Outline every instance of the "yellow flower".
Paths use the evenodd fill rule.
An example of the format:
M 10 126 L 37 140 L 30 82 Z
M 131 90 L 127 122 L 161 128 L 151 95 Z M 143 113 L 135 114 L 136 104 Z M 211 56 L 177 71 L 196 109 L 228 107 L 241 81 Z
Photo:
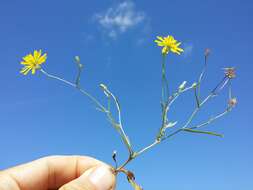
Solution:
M 158 46 L 162 46 L 163 47 L 162 52 L 163 55 L 167 55 L 169 52 L 170 51 L 179 55 L 180 55 L 182 51 L 183 53 L 183 49 L 179 47 L 181 43 L 176 40 L 175 40 L 173 36 L 169 36 L 169 35 L 166 37 L 157 36 L 157 39 L 159 39 L 154 41 L 156 42 Z
M 23 57 L 23 61 L 21 61 L 21 64 L 24 65 L 20 72 L 25 75 L 27 75 L 31 69 L 32 74 L 36 74 L 35 73 L 36 70 L 41 68 L 41 64 L 45 62 L 47 58 L 47 54 L 45 52 L 42 56 L 42 52 L 40 49 L 39 51 L 35 50 L 34 51 L 32 55 L 31 53 Z

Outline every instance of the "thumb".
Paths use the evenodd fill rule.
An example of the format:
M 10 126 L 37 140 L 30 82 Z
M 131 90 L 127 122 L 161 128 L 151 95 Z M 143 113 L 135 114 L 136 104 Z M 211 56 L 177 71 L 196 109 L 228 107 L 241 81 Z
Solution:
M 76 190 L 113 190 L 115 186 L 115 176 L 111 168 L 105 165 L 101 165 L 99 166 L 98 166 L 91 168 L 83 173 L 80 177 L 62 186 L 59 190 L 71 190 L 75 189 Z

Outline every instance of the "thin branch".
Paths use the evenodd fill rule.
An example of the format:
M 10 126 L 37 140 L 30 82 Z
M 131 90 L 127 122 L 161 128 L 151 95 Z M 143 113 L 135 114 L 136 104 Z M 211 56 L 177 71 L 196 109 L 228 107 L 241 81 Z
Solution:
M 226 76 L 221 80 L 222 81 L 217 84 L 219 85 L 216 85 L 216 86 L 206 98 L 200 103 L 200 107 L 204 104 L 211 98 L 217 95 L 226 85 L 230 79 L 229 80 Z
M 40 69 L 41 72 L 48 77 L 62 82 L 66 84 L 75 88 L 83 94 L 85 95 L 93 101 L 107 116 L 110 122 L 113 126 L 119 133 L 124 143 L 127 147 L 131 155 L 133 152 L 129 140 L 124 131 L 121 124 L 121 118 L 120 107 L 118 101 L 114 95 L 112 93 L 110 94 L 113 98 L 116 104 L 119 114 L 119 126 L 117 125 L 112 116 L 110 112 L 95 98 L 90 94 L 84 90 L 77 86 L 77 84 L 75 84 L 59 77 L 48 73 L 42 69 Z
M 198 95 L 197 96 L 199 100 L 200 98 L 200 90 L 202 79 L 206 71 L 207 67 L 207 57 L 209 57 L 205 55 L 205 60 L 204 67 L 199 77 L 198 84 Z
M 194 88 L 194 93 L 197 106 L 198 108 L 200 105 L 199 95 L 197 94 L 197 90 L 198 89 Z
M 48 73 L 42 69 L 40 69 L 41 72 L 48 77 L 54 79 L 58 80 L 73 87 L 76 87 L 76 84 L 70 82 L 66 80 L 56 76 Z
M 121 136 L 123 141 L 126 146 L 128 150 L 130 155 L 134 154 L 133 153 L 133 152 L 130 141 L 124 130 L 123 126 L 122 125 L 121 114 L 121 110 L 119 102 L 115 95 L 103 84 L 99 85 L 101 86 L 106 93 L 107 93 L 109 97 L 107 98 L 111 97 L 114 101 L 118 112 L 118 122 L 117 126 L 118 125 L 117 129 Z
M 162 56 L 162 103 L 165 104 L 169 95 L 169 87 L 168 82 L 166 76 L 166 70 L 165 65 L 166 57 L 164 56 Z
M 229 88 L 228 97 L 230 101 L 232 98 L 232 92 L 231 81 L 229 81 Z
M 194 88 L 193 86 L 188 86 L 190 87 L 186 87 L 185 89 L 179 91 L 179 90 L 175 93 L 169 97 L 169 102 L 168 107 L 170 107 L 179 96 L 185 92 Z
M 54 75 L 48 73 L 42 69 L 39 70 L 46 76 L 52 79 L 54 79 L 62 82 L 75 88 L 83 94 L 90 98 L 99 108 L 105 112 L 106 112 L 106 108 L 95 98 L 90 94 L 84 90 L 80 88 L 77 88 L 77 85 L 73 83 L 61 78 Z
M 207 121 L 202 123 L 196 126 L 192 127 L 188 128 L 190 129 L 196 129 L 207 125 L 213 122 L 221 117 L 225 115 L 232 110 L 232 107 L 228 107 L 226 110 L 219 114 L 213 117 L 210 117 Z

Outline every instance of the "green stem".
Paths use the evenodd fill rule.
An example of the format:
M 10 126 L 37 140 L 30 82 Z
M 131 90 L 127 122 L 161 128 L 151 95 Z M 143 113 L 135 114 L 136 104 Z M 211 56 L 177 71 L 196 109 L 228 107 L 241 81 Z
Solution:
M 66 80 L 56 76 L 48 73 L 42 69 L 40 69 L 41 72 L 48 77 L 52 79 L 58 80 L 62 82 L 75 88 L 83 94 L 87 96 L 89 98 L 101 109 L 106 112 L 106 108 L 94 97 L 90 94 L 84 90 L 80 88 L 79 89 L 77 85 Z
M 130 141 L 124 130 L 123 125 L 122 127 L 121 111 L 120 105 L 118 100 L 114 94 L 110 91 L 107 89 L 106 88 L 108 95 L 109 93 L 110 98 L 111 96 L 114 101 L 118 112 L 118 125 L 119 125 L 117 129 L 119 132 L 122 138 L 124 143 L 126 146 L 128 150 L 130 155 L 134 154 L 133 153 L 133 152 Z
M 206 71 L 207 67 L 207 56 L 205 56 L 205 60 L 204 67 L 199 77 L 198 84 L 198 95 L 197 96 L 199 100 L 200 98 L 200 90 L 202 79 Z
M 167 100 L 169 96 L 169 89 L 168 82 L 166 76 L 166 69 L 165 65 L 166 61 L 166 56 L 163 55 L 162 58 L 162 101 L 164 105 Z
M 134 159 L 153 147 L 159 144 L 163 141 L 179 133 L 185 129 L 188 129 L 189 124 L 190 124 L 197 113 L 204 104 L 217 93 L 217 89 L 219 88 L 218 92 L 224 88 L 227 83 L 226 81 L 226 77 L 222 79 L 222 80 L 211 92 L 202 102 L 199 102 L 199 107 L 195 108 L 191 115 L 183 127 L 180 128 L 168 135 L 164 136 L 159 140 L 156 139 L 153 143 L 142 149 L 140 151 L 134 152 L 133 156 L 130 156 L 126 162 L 125 162 L 120 166 L 117 168 L 119 169 L 123 168 L 130 162 Z M 193 127 L 189 128 L 190 129 L 194 129 L 202 127 L 211 123 L 220 118 L 232 110 L 232 107 L 229 107 L 223 112 L 211 118 L 207 121 L 203 123 Z M 180 92 L 175 93 L 170 97 L 170 101 L 168 105 L 169 106 L 173 103 L 180 94 L 193 88 L 197 89 L 194 87 L 189 87 Z M 219 86 L 223 85 L 222 86 L 222 87 Z
M 57 80 L 62 82 L 66 84 L 75 88 L 94 102 L 101 110 L 102 111 L 106 113 L 108 118 L 112 125 L 116 128 L 120 135 L 130 154 L 134 153 L 133 152 L 128 138 L 123 129 L 121 122 L 121 116 L 120 107 L 118 101 L 115 96 L 111 93 L 110 94 L 113 98 L 116 104 L 117 109 L 119 114 L 119 126 L 120 127 L 116 126 L 116 123 L 111 115 L 111 114 L 97 99 L 87 92 L 75 84 L 59 77 L 48 73 L 45 70 L 41 69 L 40 70 L 43 74 L 49 78 Z
M 155 140 L 153 143 L 146 147 L 142 149 L 141 150 L 134 153 L 133 156 L 131 156 L 120 166 L 116 169 L 116 171 L 121 169 L 123 168 L 130 162 L 134 159 L 142 154 L 148 150 L 159 144 L 163 141 L 179 133 L 185 129 L 187 128 L 185 127 L 181 127 L 172 133 L 162 138 L 161 141 L 159 141 Z M 223 112 L 219 114 L 214 117 L 211 118 L 207 121 L 201 124 L 194 127 L 188 128 L 190 129 L 194 129 L 202 127 L 211 123 L 220 118 L 232 110 L 232 108 L 230 107 Z
M 191 129 L 196 129 L 207 125 L 213 122 L 221 117 L 225 115 L 233 109 L 230 107 L 228 108 L 223 112 L 219 114 L 214 117 L 209 118 L 207 121 L 196 126 L 192 127 L 189 128 Z
M 196 101 L 197 107 L 201 106 L 200 105 L 200 104 L 199 101 L 200 103 L 199 96 L 198 94 L 197 96 L 197 90 L 198 89 L 194 88 L 194 93 Z
M 229 79 L 229 83 L 228 86 L 229 84 L 229 88 L 228 97 L 230 101 L 232 98 L 232 92 L 231 81 Z

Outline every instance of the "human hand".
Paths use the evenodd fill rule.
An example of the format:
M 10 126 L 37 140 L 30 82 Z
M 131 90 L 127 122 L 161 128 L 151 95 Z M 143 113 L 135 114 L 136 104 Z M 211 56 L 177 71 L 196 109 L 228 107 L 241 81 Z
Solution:
M 51 156 L 42 158 L 29 163 L 5 170 L 0 172 L 0 190 L 52 190 L 56 189 L 63 190 L 113 190 L 115 187 L 115 176 L 112 171 L 111 167 L 102 162 L 97 160 L 90 157 L 80 156 Z

